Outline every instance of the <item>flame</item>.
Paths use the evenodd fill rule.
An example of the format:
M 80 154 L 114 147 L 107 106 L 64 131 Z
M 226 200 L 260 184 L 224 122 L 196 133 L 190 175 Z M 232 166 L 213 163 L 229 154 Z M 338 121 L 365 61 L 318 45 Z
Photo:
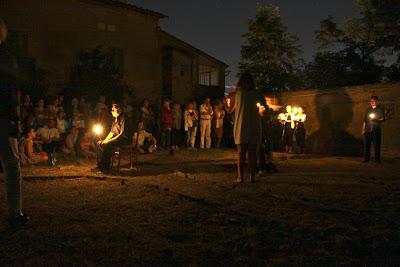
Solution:
M 96 124 L 95 126 L 94 124 L 93 131 L 94 133 L 99 136 L 100 135 L 103 133 L 103 128 L 100 124 Z

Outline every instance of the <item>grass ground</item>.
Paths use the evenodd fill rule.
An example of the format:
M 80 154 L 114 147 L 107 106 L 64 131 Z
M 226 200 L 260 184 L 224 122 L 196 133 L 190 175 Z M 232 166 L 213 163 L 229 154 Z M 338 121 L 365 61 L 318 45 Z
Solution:
M 381 164 L 362 164 L 359 159 L 347 158 L 288 158 L 283 155 L 275 155 L 279 172 L 259 178 L 256 184 L 247 183 L 239 186 L 232 183 L 235 176 L 234 155 L 231 151 L 194 152 L 180 151 L 172 157 L 165 152 L 150 156 L 142 157 L 139 172 L 123 168 L 119 177 L 96 177 L 88 171 L 95 163 L 83 160 L 78 164 L 65 160 L 58 168 L 25 169 L 24 196 L 25 211 L 32 217 L 32 221 L 20 231 L 10 231 L 4 222 L 0 222 L 0 266 L 15 265 L 57 266 L 62 265 L 108 265 L 119 266 L 136 265 L 167 266 L 289 266 L 395 266 L 400 264 L 400 165 L 398 160 L 388 160 Z M 5 204 L 0 201 L 0 218 L 5 218 Z M 4 194 L 1 190 L 0 198 L 4 200 Z

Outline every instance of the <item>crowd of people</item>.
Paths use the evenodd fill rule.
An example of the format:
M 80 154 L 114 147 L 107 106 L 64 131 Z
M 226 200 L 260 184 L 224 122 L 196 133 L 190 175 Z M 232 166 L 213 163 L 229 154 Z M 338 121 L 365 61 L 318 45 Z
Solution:
M 63 94 L 46 98 L 27 95 L 22 95 L 21 112 L 21 119 L 23 134 L 19 141 L 20 158 L 22 165 L 32 165 L 47 162 L 52 165 L 56 164 L 56 154 L 68 157 L 75 156 L 90 158 L 96 158 L 96 147 L 97 139 L 101 139 L 105 136 L 96 136 L 93 132 L 92 128 L 94 124 L 101 124 L 105 130 L 112 126 L 111 106 L 105 96 L 100 96 L 95 103 L 89 103 L 84 96 L 73 97 L 67 102 Z M 199 108 L 195 101 L 186 104 L 183 108 L 180 103 L 165 99 L 160 107 L 151 103 L 149 99 L 144 99 L 136 112 L 129 100 L 119 105 L 125 121 L 124 130 L 124 143 L 130 143 L 139 149 L 140 153 L 152 153 L 160 147 L 172 151 L 184 148 L 192 150 L 200 149 L 221 148 L 224 136 L 224 123 L 227 119 L 225 99 L 216 100 L 212 105 L 210 98 L 206 98 Z M 229 135 L 225 135 L 225 143 L 228 143 Z

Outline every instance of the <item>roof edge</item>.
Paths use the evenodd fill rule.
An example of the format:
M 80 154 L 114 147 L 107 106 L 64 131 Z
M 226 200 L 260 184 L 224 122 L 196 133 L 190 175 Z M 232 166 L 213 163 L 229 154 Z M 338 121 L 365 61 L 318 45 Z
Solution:
M 95 2 L 102 3 L 107 5 L 111 5 L 119 8 L 123 8 L 131 11 L 135 11 L 158 18 L 159 19 L 167 18 L 169 17 L 161 13 L 147 9 L 131 4 L 122 2 L 121 1 L 111 0 L 91 0 L 91 2 Z M 79 0 L 82 1 L 89 2 L 89 0 Z
M 197 48 L 190 44 L 169 33 L 161 29 L 159 31 L 160 33 L 165 35 L 170 38 L 174 39 L 179 42 L 180 42 L 199 53 L 200 54 L 204 55 L 211 60 L 216 62 L 224 66 L 227 68 L 230 66 L 228 65 L 222 61 L 214 57 L 202 50 Z

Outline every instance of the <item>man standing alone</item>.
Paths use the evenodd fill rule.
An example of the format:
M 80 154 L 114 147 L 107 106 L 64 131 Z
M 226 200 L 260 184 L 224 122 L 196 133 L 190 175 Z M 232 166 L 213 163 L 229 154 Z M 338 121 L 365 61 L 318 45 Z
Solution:
M 211 147 L 211 123 L 213 115 L 213 107 L 212 109 L 210 98 L 206 98 L 203 103 L 200 107 L 200 129 L 201 133 L 200 138 L 200 148 L 204 150 L 204 143 L 206 143 L 205 147 L 208 149 Z
M 375 156 L 375 162 L 380 163 L 381 161 L 381 124 L 385 119 L 385 115 L 384 108 L 378 105 L 378 96 L 372 96 L 370 100 L 370 107 L 368 107 L 365 113 L 363 127 L 362 132 L 365 137 L 365 145 L 364 158 L 364 162 L 370 162 L 370 155 L 371 145 L 374 144 Z
M 17 138 L 20 133 L 19 119 L 20 115 L 19 105 L 19 101 L 16 76 L 16 67 L 13 59 L 9 53 L 4 49 L 4 42 L 7 36 L 7 28 L 4 22 L 0 18 L 0 159 L 5 175 L 5 182 L 8 205 L 9 224 L 14 227 L 23 225 L 28 221 L 28 217 L 22 214 L 21 189 L 21 182 L 20 165 L 18 153 L 18 143 Z

